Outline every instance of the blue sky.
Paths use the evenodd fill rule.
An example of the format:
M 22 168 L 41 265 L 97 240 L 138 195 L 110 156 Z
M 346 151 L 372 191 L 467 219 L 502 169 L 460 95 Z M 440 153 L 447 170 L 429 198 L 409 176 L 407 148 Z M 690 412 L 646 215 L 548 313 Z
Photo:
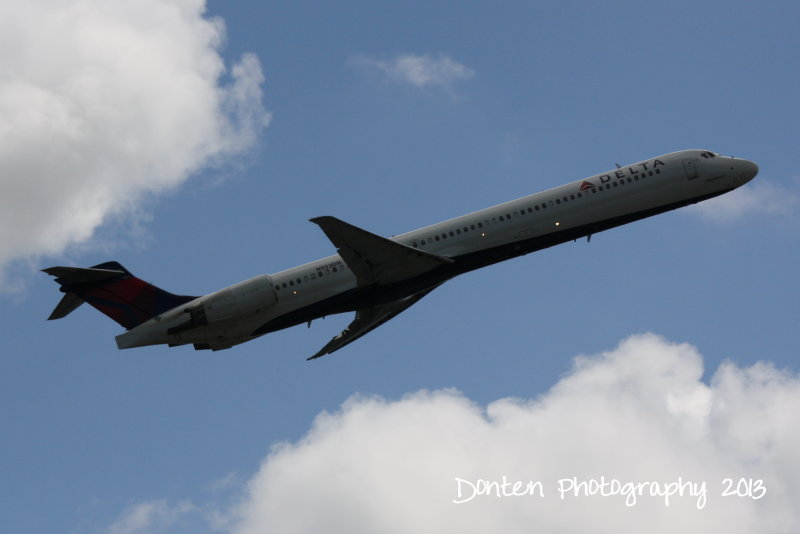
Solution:
M 1 53 L 12 67 L 0 75 L 0 109 L 30 136 L 2 129 L 6 196 L 3 243 L 1 383 L 0 512 L 8 532 L 302 532 L 259 498 L 283 494 L 290 510 L 317 509 L 334 531 L 362 531 L 351 522 L 366 508 L 374 525 L 393 519 L 391 500 L 364 503 L 365 486 L 338 497 L 357 510 L 345 520 L 296 490 L 306 479 L 335 489 L 356 476 L 314 469 L 316 439 L 342 432 L 341 444 L 365 442 L 347 423 L 362 412 L 409 426 L 390 443 L 409 441 L 404 453 L 387 446 L 386 464 L 415 449 L 421 465 L 430 459 L 424 440 L 413 439 L 418 406 L 467 405 L 495 424 L 489 404 L 509 397 L 550 402 L 602 364 L 573 367 L 575 355 L 597 355 L 612 374 L 630 363 L 619 342 L 647 332 L 663 337 L 634 338 L 653 365 L 631 375 L 631 383 L 647 384 L 665 360 L 688 372 L 693 410 L 708 397 L 731 401 L 729 376 L 748 376 L 741 387 L 777 414 L 797 405 L 799 308 L 794 279 L 800 263 L 796 124 L 800 120 L 796 22 L 800 13 L 795 3 L 693 2 L 642 5 L 637 2 L 536 4 L 528 2 L 207 2 L 186 2 L 182 20 L 126 8 L 89 2 L 78 19 L 5 7 L 5 29 L 22 43 Z M 118 352 L 113 340 L 120 327 L 86 306 L 62 321 L 44 321 L 60 297 L 55 283 L 35 269 L 56 265 L 91 265 L 115 258 L 139 277 L 179 294 L 202 294 L 260 273 L 271 273 L 334 253 L 334 248 L 309 218 L 330 214 L 381 235 L 397 234 L 635 161 L 691 147 L 754 160 L 762 170 L 750 186 L 714 207 L 683 209 L 453 279 L 385 326 L 335 354 L 310 363 L 305 360 L 351 321 L 349 316 L 329 317 L 214 354 L 164 346 Z M 56 42 L 72 42 L 78 27 L 110 45 L 95 61 L 106 67 L 97 98 L 78 98 L 38 57 Z M 754 514 L 768 511 L 789 522 L 761 525 L 767 532 L 789 532 L 797 517 L 784 502 L 800 488 L 800 465 L 789 457 L 762 457 L 743 444 L 738 458 L 756 458 L 753 476 L 773 480 L 774 500 L 750 503 Z M 63 134 L 45 99 L 26 95 L 27 114 L 17 113 L 21 87 L 39 87 L 71 102 L 82 120 L 76 134 Z M 488 505 L 455 514 L 450 504 L 426 502 L 432 523 L 447 531 L 473 517 L 526 518 Z M 105 192 L 97 214 L 80 202 L 49 226 L 38 226 L 77 189 Z M 799 435 L 780 431 L 793 420 L 788 415 L 771 430 L 754 425 L 751 435 L 776 450 L 800 444 Z M 707 428 L 698 444 L 729 442 L 729 431 L 766 418 L 742 409 L 745 419 Z M 721 506 L 709 511 L 663 519 L 752 530 L 747 520 L 728 526 Z M 401 57 L 440 69 L 424 80 L 396 67 Z M 58 53 L 76 72 L 91 72 L 93 54 L 72 57 L 66 45 Z M 648 519 L 611 505 L 607 524 L 628 520 L 646 528 Z M 534 479 L 539 473 L 513 467 L 536 462 L 521 453 L 505 474 Z M 449 472 L 436 474 L 452 498 L 458 462 Z M 644 444 L 649 464 L 669 465 L 651 443 Z M 596 397 L 605 400 L 628 390 L 616 381 Z M 140 43 L 101 30 L 129 26 Z M 212 31 L 202 17 L 225 21 L 224 39 Z M 552 510 L 550 525 L 565 525 L 572 513 Z M 547 448 L 566 473 L 576 464 Z M 281 466 L 298 477 L 291 484 L 273 473 Z M 393 435 L 363 423 L 363 436 Z M 125 145 L 113 143 L 133 131 L 146 132 Z M 684 342 L 696 348 L 696 354 L 672 350 Z M 141 111 L 103 115 L 96 108 Z M 461 391 L 456 402 L 440 390 Z

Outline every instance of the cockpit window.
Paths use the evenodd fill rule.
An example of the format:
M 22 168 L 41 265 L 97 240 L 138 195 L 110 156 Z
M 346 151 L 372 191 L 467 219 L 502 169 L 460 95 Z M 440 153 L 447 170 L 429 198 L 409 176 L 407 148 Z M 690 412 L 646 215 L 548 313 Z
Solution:
M 701 157 L 706 158 L 715 158 L 717 155 L 715 153 L 708 151 L 706 151 L 701 153 Z

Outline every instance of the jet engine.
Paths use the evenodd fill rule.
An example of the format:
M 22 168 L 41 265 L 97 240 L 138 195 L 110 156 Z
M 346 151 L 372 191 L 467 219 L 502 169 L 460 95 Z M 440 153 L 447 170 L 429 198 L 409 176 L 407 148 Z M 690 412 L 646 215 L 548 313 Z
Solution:
M 265 274 L 254 277 L 205 296 L 189 304 L 183 311 L 190 316 L 188 320 L 168 330 L 168 335 L 176 334 L 197 327 L 229 320 L 246 318 L 257 314 L 277 303 L 277 297 L 270 276 Z

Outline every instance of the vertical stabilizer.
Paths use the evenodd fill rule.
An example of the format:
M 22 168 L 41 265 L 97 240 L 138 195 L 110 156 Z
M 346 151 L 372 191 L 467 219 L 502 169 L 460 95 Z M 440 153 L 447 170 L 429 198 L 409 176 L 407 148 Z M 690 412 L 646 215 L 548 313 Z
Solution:
M 49 319 L 56 319 L 64 317 L 86 302 L 129 330 L 157 315 L 197 298 L 193 296 L 176 295 L 163 290 L 134 276 L 118 262 L 110 261 L 88 268 L 69 267 L 57 266 L 42 271 L 55 277 L 65 295 L 50 315 Z

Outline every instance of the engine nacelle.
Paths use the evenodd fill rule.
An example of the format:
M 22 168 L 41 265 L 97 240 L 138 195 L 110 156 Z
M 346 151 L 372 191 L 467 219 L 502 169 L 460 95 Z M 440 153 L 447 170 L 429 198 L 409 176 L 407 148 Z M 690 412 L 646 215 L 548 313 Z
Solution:
M 255 315 L 270 307 L 278 301 L 270 276 L 265 274 L 241 282 L 210 294 L 195 301 L 185 308 L 184 312 L 189 316 L 186 321 L 168 330 L 167 334 L 175 334 L 212 323 L 235 319 L 241 319 Z
M 271 306 L 278 301 L 269 275 L 261 275 L 238 283 L 211 294 L 200 300 L 208 322 L 213 322 L 236 318 L 240 318 L 254 315 Z

